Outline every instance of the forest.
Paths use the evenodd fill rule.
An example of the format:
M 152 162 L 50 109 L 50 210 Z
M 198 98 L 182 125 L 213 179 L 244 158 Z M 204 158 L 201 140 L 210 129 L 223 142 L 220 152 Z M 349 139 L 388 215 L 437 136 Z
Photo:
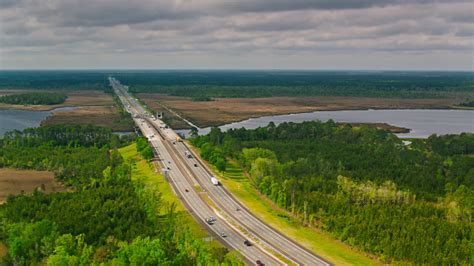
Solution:
M 10 196 L 6 203 L 0 206 L 0 241 L 7 245 L 8 253 L 1 260 L 1 265 L 100 265 L 241 265 L 241 260 L 224 248 L 211 248 L 203 244 L 202 239 L 197 239 L 176 214 L 174 206 L 161 199 L 160 195 L 137 181 L 131 181 L 131 162 L 124 161 L 116 148 L 136 140 L 132 137 L 119 137 L 106 128 L 90 126 L 46 126 L 7 133 L 0 141 L 0 166 L 53 171 L 57 179 L 69 186 L 69 192 L 45 194 L 39 188 L 31 195 Z
M 450 97 L 452 93 L 471 93 L 474 88 L 474 74 L 467 72 L 406 72 L 388 71 L 384 72 L 330 71 L 263 71 L 182 71 L 122 72 L 113 74 L 123 83 L 131 86 L 130 90 L 135 93 L 146 92 L 164 93 L 175 96 L 184 96 L 193 98 L 234 97 L 262 97 L 285 96 L 341 96 L 374 97 L 430 98 Z
M 78 70 L 62 71 L 43 71 L 25 70 L 21 71 L 11 70 L 0 71 L 0 89 L 27 89 L 50 90 L 102 90 L 107 91 L 109 90 L 108 86 L 107 73 L 102 71 L 82 71 Z
M 474 194 L 474 134 L 431 136 L 427 139 L 414 139 L 411 145 L 406 145 L 392 133 L 364 126 L 358 127 L 337 124 L 331 121 L 324 122 L 283 123 L 277 126 L 272 123 L 265 127 L 252 130 L 234 129 L 223 132 L 214 127 L 209 134 L 192 138 L 191 142 L 200 149 L 201 156 L 223 172 L 229 163 L 236 164 L 246 172 L 252 184 L 264 195 L 273 201 L 276 205 L 289 211 L 297 223 L 325 230 L 341 241 L 377 256 L 387 263 L 395 261 L 416 264 L 447 265 L 473 265 L 472 249 Z
M 60 104 L 65 101 L 67 97 L 64 93 L 38 92 L 27 92 L 29 93 L 24 93 L 5 95 L 0 97 L 0 103 L 14 104 L 27 105 L 51 105 Z
M 134 71 L 116 70 L 88 71 L 83 70 L 57 71 L 0 71 L 0 89 L 98 90 L 110 91 L 107 78 L 111 74 L 124 84 L 130 86 L 130 91 L 135 93 L 146 92 L 164 93 L 175 96 L 185 96 L 200 101 L 220 97 L 262 97 L 285 96 L 345 96 L 368 97 L 437 98 L 451 97 L 460 94 L 471 100 L 474 96 L 472 92 L 474 88 L 474 76 L 473 72 L 408 71 L 311 71 L 265 70 L 255 71 L 233 70 L 138 70 Z

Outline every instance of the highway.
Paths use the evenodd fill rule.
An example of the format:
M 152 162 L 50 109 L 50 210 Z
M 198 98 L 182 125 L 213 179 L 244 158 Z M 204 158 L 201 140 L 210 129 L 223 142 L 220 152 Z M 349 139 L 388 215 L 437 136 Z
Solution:
M 257 218 L 235 198 L 222 185 L 216 186 L 210 181 L 213 176 L 212 172 L 184 142 L 176 141 L 178 136 L 173 130 L 169 128 L 159 119 L 155 118 L 138 103 L 116 79 L 110 78 L 110 82 L 115 92 L 119 97 L 126 109 L 131 115 L 144 136 L 148 138 L 150 143 L 159 159 L 160 165 L 179 198 L 181 199 L 192 215 L 225 245 L 240 252 L 246 259 L 248 263 L 254 263 L 259 260 L 266 265 L 280 265 L 284 264 L 307 265 L 331 265 L 329 263 L 277 231 Z M 205 220 L 212 216 L 217 218 L 213 225 L 209 225 Z M 248 247 L 243 243 L 248 239 L 253 245 Z M 185 152 L 191 154 L 189 159 L 185 154 Z M 221 237 L 221 233 L 225 233 L 226 237 Z

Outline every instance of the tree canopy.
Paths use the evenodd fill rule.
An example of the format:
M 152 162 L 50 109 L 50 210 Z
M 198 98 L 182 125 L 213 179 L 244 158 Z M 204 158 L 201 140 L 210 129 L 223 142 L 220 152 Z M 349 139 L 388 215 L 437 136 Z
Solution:
M 474 134 L 432 136 L 427 139 L 416 139 L 408 147 L 392 133 L 368 127 L 354 127 L 337 124 L 332 121 L 325 122 L 314 122 L 271 124 L 266 127 L 249 130 L 242 128 L 222 132 L 216 127 L 208 135 L 192 138 L 192 143 L 200 148 L 202 157 L 215 165 L 219 159 L 238 163 L 246 172 L 253 185 L 280 207 L 288 210 L 299 223 L 328 231 L 337 238 L 360 249 L 377 255 L 385 261 L 406 261 L 416 264 L 472 264 L 471 246 L 473 227 L 472 219 L 474 204 Z

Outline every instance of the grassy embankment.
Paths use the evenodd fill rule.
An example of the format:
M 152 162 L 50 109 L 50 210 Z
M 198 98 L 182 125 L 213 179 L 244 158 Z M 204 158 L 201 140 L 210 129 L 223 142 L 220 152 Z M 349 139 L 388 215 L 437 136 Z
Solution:
M 260 219 L 278 230 L 298 243 L 336 265 L 377 265 L 381 264 L 379 261 L 369 258 L 368 255 L 358 251 L 335 239 L 330 235 L 317 229 L 302 226 L 289 212 L 278 207 L 267 198 L 259 193 L 257 189 L 250 184 L 249 179 L 245 176 L 240 168 L 236 166 L 236 163 L 231 162 L 225 172 L 218 172 L 212 165 L 207 164 L 220 178 L 223 185 L 255 215 Z
M 174 203 L 176 207 L 176 211 L 186 224 L 187 224 L 195 237 L 204 238 L 209 236 L 208 232 L 199 224 L 194 219 L 186 210 L 184 206 L 174 193 L 170 184 L 165 179 L 163 175 L 156 173 L 152 164 L 141 158 L 136 149 L 136 144 L 131 144 L 131 145 L 118 149 L 125 160 L 130 160 L 133 162 L 132 177 L 133 180 L 139 180 L 145 184 L 146 186 L 154 189 L 161 194 L 162 200 L 170 204 Z M 223 247 L 216 239 L 209 242 L 206 242 L 209 247 Z

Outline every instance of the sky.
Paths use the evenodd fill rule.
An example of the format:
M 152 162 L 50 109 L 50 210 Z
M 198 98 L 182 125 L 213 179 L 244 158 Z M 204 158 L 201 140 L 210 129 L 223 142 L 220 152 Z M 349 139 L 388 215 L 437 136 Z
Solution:
M 0 0 L 0 69 L 320 69 L 383 70 L 474 70 L 474 5 L 471 1 L 389 0 L 200 0 Z

